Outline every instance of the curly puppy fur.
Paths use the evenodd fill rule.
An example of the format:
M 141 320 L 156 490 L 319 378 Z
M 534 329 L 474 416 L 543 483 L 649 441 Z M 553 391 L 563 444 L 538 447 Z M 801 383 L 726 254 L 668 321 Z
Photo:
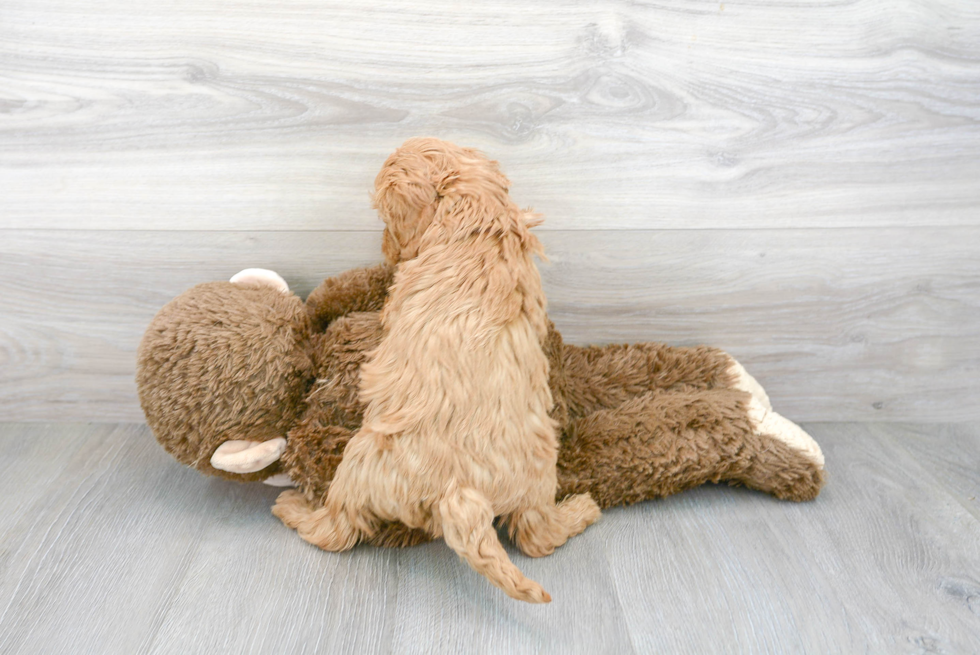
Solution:
M 301 494 L 285 491 L 273 511 L 306 540 L 328 550 L 343 550 L 377 533 L 382 521 L 396 521 L 441 537 L 471 566 L 515 599 L 548 603 L 550 596 L 512 564 L 500 543 L 492 520 L 502 515 L 517 546 L 529 556 L 545 556 L 599 517 L 599 508 L 587 493 L 576 495 L 556 504 L 558 447 L 547 358 L 542 347 L 548 333 L 545 298 L 533 256 L 543 252 L 538 239 L 531 234 L 524 213 L 509 199 L 508 182 L 495 163 L 476 152 L 433 139 L 412 139 L 389 157 L 376 181 L 375 204 L 385 222 L 385 255 L 398 268 L 381 319 L 386 334 L 361 371 L 360 397 L 366 404 L 362 429 L 349 441 L 321 509 L 312 511 Z

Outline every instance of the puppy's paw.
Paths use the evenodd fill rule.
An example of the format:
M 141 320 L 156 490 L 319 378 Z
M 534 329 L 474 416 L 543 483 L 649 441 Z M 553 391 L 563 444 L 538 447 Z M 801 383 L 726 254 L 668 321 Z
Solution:
M 569 537 L 579 534 L 600 517 L 601 510 L 589 493 L 577 494 L 567 498 L 559 504 L 558 509 L 562 512 L 569 530 Z
M 312 508 L 310 507 L 302 493 L 296 490 L 288 490 L 279 494 L 275 504 L 272 509 L 272 513 L 277 517 L 288 527 L 292 529 L 297 529 L 312 512 Z
M 589 494 L 578 494 L 569 497 L 547 510 L 533 509 L 525 513 L 516 520 L 511 534 L 519 549 L 529 557 L 542 557 L 552 554 L 556 548 L 562 546 L 569 538 L 579 534 L 599 518 L 601 512 L 598 506 Z

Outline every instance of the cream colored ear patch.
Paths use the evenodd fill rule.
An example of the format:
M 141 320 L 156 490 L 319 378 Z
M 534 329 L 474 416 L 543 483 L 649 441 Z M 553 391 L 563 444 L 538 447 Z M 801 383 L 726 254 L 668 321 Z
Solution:
M 739 362 L 729 356 L 731 363 L 727 372 L 735 378 L 734 388 L 738 390 L 750 393 L 756 399 L 768 410 L 772 411 L 772 406 L 768 396 L 764 389 L 745 369 Z
M 218 447 L 212 456 L 210 462 L 215 469 L 241 474 L 259 471 L 276 462 L 280 457 L 286 446 L 286 439 L 281 437 L 261 442 L 238 440 L 226 441 Z
M 275 288 L 285 293 L 289 293 L 289 289 L 288 285 L 283 278 L 273 271 L 265 269 L 255 268 L 249 268 L 241 271 L 233 276 L 230 280 L 231 283 L 242 284 L 256 284 Z

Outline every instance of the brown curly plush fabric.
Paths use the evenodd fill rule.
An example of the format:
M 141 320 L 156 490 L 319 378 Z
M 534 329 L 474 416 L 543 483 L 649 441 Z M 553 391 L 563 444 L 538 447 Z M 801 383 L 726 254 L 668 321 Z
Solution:
M 558 466 L 560 489 L 565 493 L 590 492 L 601 507 L 628 504 L 665 496 L 709 482 L 726 482 L 746 485 L 782 499 L 800 501 L 815 498 L 823 483 L 823 470 L 801 461 L 799 454 L 780 441 L 754 434 L 744 406 L 746 393 L 727 389 L 715 389 L 708 391 L 679 391 L 655 390 L 630 399 L 614 409 L 602 409 L 569 423 L 560 450 Z
M 375 267 L 354 269 L 341 275 L 324 280 L 307 298 L 306 305 L 312 321 L 314 331 L 318 333 L 323 332 L 332 321 L 352 313 L 378 311 L 382 308 L 394 275 L 395 268 L 387 263 Z
M 200 284 L 168 304 L 151 323 L 139 349 L 137 382 L 144 411 L 157 439 L 177 459 L 206 473 L 243 481 L 258 480 L 286 471 L 311 503 L 322 500 L 348 440 L 359 427 L 364 408 L 356 396 L 360 365 L 382 337 L 379 312 L 392 271 L 386 265 L 348 272 L 324 282 L 304 305 L 297 297 L 266 289 L 241 289 L 228 283 Z M 732 389 L 729 355 L 713 347 L 674 348 L 658 343 L 583 348 L 562 343 L 560 333 L 551 325 L 543 348 L 551 364 L 550 385 L 556 402 L 552 414 L 561 427 L 558 467 L 559 497 L 588 491 L 602 508 L 666 496 L 708 481 L 740 484 L 796 502 L 816 497 L 825 481 L 823 468 L 806 455 L 769 436 L 755 434 L 746 411 L 750 394 Z M 239 475 L 213 469 L 208 461 L 219 444 L 230 439 L 260 440 L 286 435 L 288 444 L 279 462 L 256 473 Z M 425 533 L 389 523 L 370 543 L 385 546 L 406 546 L 426 540 Z
M 563 348 L 563 376 L 567 378 L 565 392 L 571 418 L 580 418 L 600 409 L 616 408 L 639 395 L 656 390 L 703 389 L 730 388 L 732 381 L 727 371 L 732 359 L 721 350 L 705 346 L 689 347 L 672 347 L 659 343 L 615 344 L 601 347 Z
M 158 313 L 144 335 L 137 353 L 137 383 L 140 401 L 150 427 L 157 436 L 165 435 L 168 451 L 181 462 L 209 474 L 237 480 L 263 480 L 278 471 L 269 469 L 246 475 L 228 473 L 211 467 L 210 457 L 222 442 L 239 438 L 260 441 L 282 436 L 295 424 L 296 415 L 305 405 L 304 398 L 314 375 L 310 321 L 303 303 L 296 296 L 265 287 L 216 282 L 199 285 L 170 302 Z

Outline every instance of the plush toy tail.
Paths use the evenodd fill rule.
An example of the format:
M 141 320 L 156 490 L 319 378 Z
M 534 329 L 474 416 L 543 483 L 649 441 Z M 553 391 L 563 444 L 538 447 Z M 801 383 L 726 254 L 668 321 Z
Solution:
M 513 598 L 532 603 L 547 603 L 551 601 L 550 595 L 537 583 L 527 578 L 509 559 L 500 542 L 493 524 L 493 509 L 485 496 L 470 488 L 460 488 L 454 481 L 439 504 L 444 540 L 454 550 L 476 571 Z

